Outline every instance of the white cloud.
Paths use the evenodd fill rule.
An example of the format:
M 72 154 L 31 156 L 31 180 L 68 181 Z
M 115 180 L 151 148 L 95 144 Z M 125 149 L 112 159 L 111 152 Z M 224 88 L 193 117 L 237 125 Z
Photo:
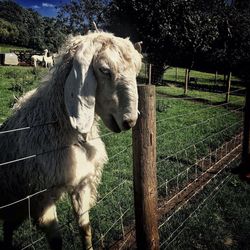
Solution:
M 39 9 L 41 7 L 37 5 L 33 5 L 32 8 L 35 9 Z
M 43 8 L 44 7 L 53 8 L 56 6 L 53 4 L 52 4 L 44 2 L 45 3 L 42 3 Z

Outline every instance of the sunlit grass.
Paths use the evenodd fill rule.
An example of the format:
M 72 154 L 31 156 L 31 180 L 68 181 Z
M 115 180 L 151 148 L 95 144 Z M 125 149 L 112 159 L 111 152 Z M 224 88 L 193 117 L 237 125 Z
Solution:
M 241 110 L 245 98 L 241 96 L 231 96 L 230 100 L 231 106 L 222 105 L 225 99 L 224 94 L 220 94 L 188 90 L 188 96 L 182 99 L 183 89 L 172 86 L 156 88 L 157 94 L 157 162 L 169 156 L 214 134 L 219 133 L 219 135 L 196 146 L 195 159 L 200 158 L 208 154 L 208 152 L 215 149 L 225 141 L 229 140 L 240 128 L 240 122 L 242 117 Z M 123 229 L 134 223 L 133 210 L 133 191 L 131 131 L 118 134 L 106 134 L 110 132 L 101 123 L 101 134 L 107 136 L 103 137 L 110 160 L 104 169 L 102 182 L 99 188 L 99 203 L 90 211 L 94 242 L 98 241 L 101 236 L 103 241 L 96 243 L 96 247 L 102 245 L 108 248 L 113 241 L 121 237 Z M 187 247 L 195 246 L 200 249 L 215 249 L 214 246 L 221 246 L 221 242 L 225 235 L 238 236 L 240 230 L 249 231 L 249 214 L 245 208 L 250 203 L 244 200 L 248 200 L 249 188 L 234 178 L 223 190 L 222 195 L 200 214 L 198 223 L 194 218 L 188 225 L 188 230 L 183 232 L 172 247 L 176 249 L 188 249 Z M 0 121 L 3 122 L 11 113 L 11 106 L 14 100 L 13 94 L 18 95 L 37 86 L 38 82 L 45 70 L 41 68 L 36 73 L 32 67 L 0 67 Z M 80 249 L 80 241 L 69 200 L 67 197 L 58 202 L 58 212 L 60 224 L 64 226 L 62 232 L 65 249 Z M 192 151 L 188 151 L 177 155 L 183 161 L 182 165 L 172 161 L 157 164 L 158 169 L 157 174 L 159 184 L 175 175 L 178 167 L 184 168 L 195 160 Z M 23 247 L 30 243 L 30 228 L 28 222 L 15 233 L 15 242 Z M 43 240 L 35 245 L 36 249 L 47 249 L 47 242 Z M 33 240 L 39 239 L 43 235 L 33 228 Z M 224 128 L 238 122 L 239 126 L 234 126 L 224 133 L 220 133 Z M 220 237 L 214 237 L 217 231 L 224 235 Z M 246 218 L 245 222 L 241 219 L 237 221 L 237 216 Z M 234 209 L 230 218 L 230 205 Z M 159 195 L 163 195 L 163 191 L 159 189 Z M 124 212 L 123 219 L 119 219 Z M 202 242 L 203 236 L 207 239 Z M 191 232 L 200 232 L 194 234 Z

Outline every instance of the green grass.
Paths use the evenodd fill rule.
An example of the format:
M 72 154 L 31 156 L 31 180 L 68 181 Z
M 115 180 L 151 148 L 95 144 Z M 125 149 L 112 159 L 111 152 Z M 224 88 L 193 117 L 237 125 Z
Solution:
M 242 249 L 246 250 L 250 248 L 249 238 L 250 220 L 249 210 L 250 200 L 246 197 L 250 189 L 248 184 L 242 182 L 233 176 L 230 180 L 226 180 L 221 186 L 222 178 L 217 178 L 217 183 L 212 183 L 219 189 L 210 197 L 209 195 L 211 190 L 208 189 L 204 191 L 202 199 L 207 199 L 200 208 L 196 211 L 197 206 L 194 205 L 186 207 L 187 213 L 193 215 L 185 222 L 185 227 L 181 227 L 180 234 L 171 243 L 171 240 L 160 248 L 173 250 L 186 249 L 190 250 L 195 249 Z M 173 231 L 167 224 L 160 232 L 165 235 L 165 240 Z M 185 216 L 177 214 L 175 219 L 180 216 L 184 222 Z
M 168 86 L 170 87 L 161 86 L 157 87 L 157 93 L 171 97 L 191 99 L 199 99 L 196 101 L 201 101 L 214 103 L 218 103 L 225 102 L 226 97 L 226 93 L 221 93 L 203 92 L 196 90 L 188 90 L 187 95 L 188 96 L 183 96 L 183 88 L 176 87 L 173 85 Z M 239 105 L 243 105 L 245 100 L 243 96 L 241 96 L 235 95 L 239 93 L 238 91 L 233 91 L 229 98 L 229 102 L 235 104 Z
M 21 95 L 37 86 L 39 79 L 44 75 L 47 70 L 43 68 L 24 67 L 18 66 L 0 66 L 0 125 L 11 113 L 11 109 L 15 102 L 15 97 L 20 97 Z
M 217 75 L 217 79 L 215 83 L 215 73 L 203 72 L 196 70 L 191 70 L 190 73 L 190 78 L 196 78 L 198 84 L 208 85 L 212 86 L 210 85 L 224 86 L 224 75 L 219 73 Z M 164 80 L 171 82 L 169 83 L 173 82 L 181 84 L 184 84 L 185 74 L 185 69 L 183 68 L 170 67 L 164 72 L 163 79 Z M 241 82 L 239 78 L 233 75 L 231 79 L 232 81 L 232 86 L 242 86 L 243 83 Z M 143 63 L 142 65 L 142 69 L 140 73 L 140 77 L 144 77 L 146 78 L 148 77 L 146 68 L 148 64 Z M 154 82 L 154 67 L 158 67 L 156 66 L 152 66 L 152 82 Z
M 215 72 L 213 73 L 203 72 L 195 70 L 191 70 L 190 73 L 190 77 L 198 78 L 197 79 L 197 83 L 204 84 L 209 84 L 214 83 L 215 79 Z M 185 69 L 183 68 L 177 68 L 177 80 L 176 77 L 176 68 L 172 67 L 171 67 L 167 69 L 164 74 L 163 79 L 173 81 L 183 81 L 185 76 Z M 224 81 L 224 75 L 222 74 L 217 74 L 217 79 L 218 83 Z M 232 81 L 240 80 L 237 77 L 233 76 L 232 77 Z
M 9 53 L 11 49 L 12 50 L 29 50 L 29 49 L 25 47 L 21 47 L 17 46 L 4 44 L 0 44 L 0 53 Z
M 182 89 L 171 86 L 169 87 L 157 87 L 157 136 L 157 176 L 159 185 L 175 177 L 177 173 L 186 169 L 199 159 L 205 156 L 226 141 L 230 140 L 234 134 L 238 134 L 241 124 L 242 116 L 241 109 L 245 98 L 237 96 L 232 96 L 230 105 L 222 104 L 225 95 L 195 91 L 189 91 L 186 99 L 179 98 L 183 93 Z M 90 213 L 93 231 L 95 246 L 103 245 L 107 248 L 115 240 L 121 237 L 123 228 L 130 226 L 134 219 L 133 204 L 131 131 L 118 134 L 109 134 L 102 138 L 106 145 L 110 160 L 104 169 L 102 182 L 99 188 L 99 201 Z M 234 177 L 223 189 L 221 193 L 208 205 L 189 220 L 186 225 L 188 229 L 183 231 L 170 247 L 172 249 L 223 249 L 223 240 L 228 237 L 233 240 L 234 250 L 243 245 L 242 241 L 247 239 L 246 235 L 249 230 L 249 213 L 245 207 L 250 205 L 248 197 L 250 188 Z M 0 117 L 3 122 L 11 113 L 10 108 L 13 102 L 13 93 L 18 95 L 36 86 L 39 79 L 44 72 L 41 68 L 38 72 L 34 72 L 32 68 L 16 67 L 0 67 Z M 64 226 L 62 232 L 65 249 L 80 249 L 80 241 L 68 197 L 58 202 L 58 211 L 60 223 Z M 30 230 L 28 222 L 15 233 L 15 241 L 23 247 L 30 243 Z M 184 218 L 181 212 L 169 225 L 169 229 L 164 228 L 160 232 L 162 243 Z M 196 200 L 191 206 L 184 209 L 184 214 L 193 211 L 200 200 Z M 46 241 L 42 240 L 35 245 L 36 249 L 47 249 Z M 43 235 L 32 227 L 32 235 L 34 241 L 38 239 Z M 161 186 L 158 191 L 161 198 L 167 196 L 165 186 Z M 109 133 L 107 129 L 101 124 L 102 135 Z M 181 183 L 188 177 L 184 175 L 177 180 Z M 241 238 L 241 243 L 233 238 Z M 176 186 L 175 180 L 171 185 Z M 98 242 L 101 236 L 103 241 Z M 210 194 L 206 191 L 203 195 Z M 216 232 L 220 233 L 216 238 Z

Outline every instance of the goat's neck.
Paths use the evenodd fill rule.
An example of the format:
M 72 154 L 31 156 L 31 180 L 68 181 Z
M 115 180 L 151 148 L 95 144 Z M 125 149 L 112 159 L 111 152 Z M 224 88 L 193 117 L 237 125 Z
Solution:
M 91 128 L 90 133 L 89 131 L 86 135 L 86 141 L 87 141 L 99 138 L 99 127 L 98 120 L 99 122 L 99 118 L 96 114 L 94 121 L 94 122 Z

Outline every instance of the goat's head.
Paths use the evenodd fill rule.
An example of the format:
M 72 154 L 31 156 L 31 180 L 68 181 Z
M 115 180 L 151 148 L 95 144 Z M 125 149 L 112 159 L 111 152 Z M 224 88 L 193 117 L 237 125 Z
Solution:
M 100 116 L 107 127 L 114 132 L 118 132 L 129 129 L 135 125 L 138 115 L 138 97 L 136 80 L 136 76 L 139 72 L 141 65 L 141 56 L 128 39 L 122 39 L 106 33 L 96 33 L 85 36 L 78 44 L 74 53 L 73 65 L 70 73 L 66 81 L 64 95 L 66 107 L 71 121 L 71 125 L 81 133 L 87 133 L 93 125 L 95 111 Z

